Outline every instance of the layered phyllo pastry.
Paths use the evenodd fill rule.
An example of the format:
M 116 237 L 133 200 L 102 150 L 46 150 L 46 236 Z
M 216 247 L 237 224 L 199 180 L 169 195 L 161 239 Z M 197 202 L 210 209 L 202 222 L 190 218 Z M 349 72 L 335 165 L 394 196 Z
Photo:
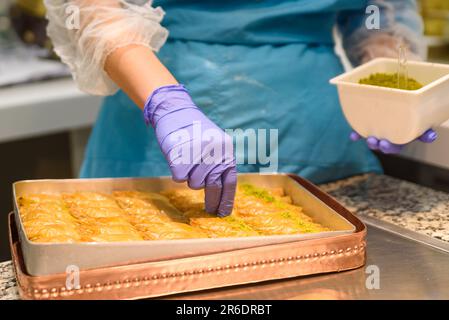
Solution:
M 56 194 L 33 194 L 21 196 L 18 200 L 19 212 L 28 240 L 35 242 L 71 243 L 84 242 L 110 242 L 207 238 L 249 237 L 279 235 L 287 235 L 329 231 L 329 229 L 314 221 L 279 188 L 273 189 L 260 188 L 249 184 L 238 184 L 233 212 L 230 216 L 222 218 L 208 213 L 204 210 L 204 191 L 200 190 L 180 189 L 170 190 L 159 193 L 130 190 L 115 191 L 110 194 L 95 192 L 79 192 Z

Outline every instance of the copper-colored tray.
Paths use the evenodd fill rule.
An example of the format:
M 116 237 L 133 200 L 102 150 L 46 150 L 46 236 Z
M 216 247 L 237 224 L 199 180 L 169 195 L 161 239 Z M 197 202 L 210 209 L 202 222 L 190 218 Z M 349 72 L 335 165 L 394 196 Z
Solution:
M 43 276 L 31 276 L 26 273 L 13 214 L 9 214 L 10 244 L 20 294 L 23 299 L 136 299 L 236 285 L 315 274 L 348 270 L 363 266 L 365 262 L 365 247 L 366 227 L 361 221 L 332 198 L 304 179 L 294 176 L 293 178 L 357 227 L 355 232 L 334 237 L 306 240 L 245 249 L 192 257 L 162 261 L 141 263 L 79 271 L 79 288 L 70 290 L 66 288 L 67 278 L 73 275 L 59 274 Z

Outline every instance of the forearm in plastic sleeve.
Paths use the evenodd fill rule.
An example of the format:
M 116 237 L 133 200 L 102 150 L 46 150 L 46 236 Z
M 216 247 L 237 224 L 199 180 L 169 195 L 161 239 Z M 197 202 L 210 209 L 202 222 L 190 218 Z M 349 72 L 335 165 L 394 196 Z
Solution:
M 118 86 L 112 81 L 104 70 L 105 61 L 108 55 L 118 48 L 133 44 L 143 45 L 155 51 L 159 50 L 165 42 L 168 36 L 168 31 L 160 25 L 164 12 L 160 7 L 152 8 L 152 1 L 123 0 L 45 0 L 47 11 L 47 18 L 49 22 L 47 32 L 53 43 L 56 52 L 63 62 L 68 65 L 77 84 L 81 90 L 94 95 L 112 95 L 118 90 Z
M 338 26 L 341 32 L 343 40 L 343 45 L 349 59 L 353 65 L 357 65 L 361 63 L 364 57 L 374 46 L 385 45 L 385 50 L 396 50 L 397 48 L 389 48 L 393 42 L 386 43 L 380 38 L 388 36 L 394 37 L 396 47 L 401 41 L 406 44 L 410 52 L 422 59 L 426 58 L 427 50 L 423 40 L 423 25 L 422 20 L 417 10 L 416 0 L 369 0 L 366 5 L 374 5 L 379 8 L 380 16 L 380 29 L 368 29 L 365 24 L 366 19 L 368 15 L 365 10 L 357 11 L 342 12 L 338 19 Z

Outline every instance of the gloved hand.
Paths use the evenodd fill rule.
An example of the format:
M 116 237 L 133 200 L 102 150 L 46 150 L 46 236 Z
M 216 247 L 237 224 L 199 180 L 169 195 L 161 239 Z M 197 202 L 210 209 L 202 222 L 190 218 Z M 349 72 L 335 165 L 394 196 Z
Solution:
M 386 154 L 396 154 L 400 152 L 406 144 L 398 145 L 400 144 L 394 144 L 389 141 L 385 139 L 379 139 L 375 137 L 371 136 L 366 139 L 367 146 L 372 150 L 379 150 Z M 429 143 L 435 141 L 437 137 L 437 133 L 433 130 L 429 129 L 416 139 L 422 142 Z M 363 138 L 356 132 L 354 130 L 350 135 L 350 139 L 353 141 L 357 141 Z
M 232 211 L 237 181 L 236 162 L 233 153 L 233 147 L 232 138 L 205 116 L 192 100 L 186 89 L 183 85 L 170 85 L 157 88 L 148 99 L 144 108 L 144 115 L 146 122 L 152 125 L 155 130 L 158 142 L 171 170 L 173 180 L 177 182 L 187 181 L 190 188 L 195 189 L 205 188 L 205 211 L 222 216 L 228 216 Z

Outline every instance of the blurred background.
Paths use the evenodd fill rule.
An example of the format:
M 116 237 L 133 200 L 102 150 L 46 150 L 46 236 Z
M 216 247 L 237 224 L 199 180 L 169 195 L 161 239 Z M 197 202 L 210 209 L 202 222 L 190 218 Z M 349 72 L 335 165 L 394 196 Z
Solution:
M 59 62 L 52 50 L 52 45 L 46 35 L 45 9 L 41 0 L 0 0 L 0 194 L 0 261 L 8 259 L 6 218 L 12 207 L 11 184 L 15 181 L 26 179 L 55 178 L 70 178 L 77 177 L 90 129 L 94 122 L 101 102 L 101 98 L 88 96 L 77 90 L 70 77 L 67 68 Z M 437 129 L 440 139 L 432 145 L 412 144 L 399 156 L 390 156 L 378 155 L 383 164 L 387 174 L 449 192 L 449 122 Z M 419 4 L 425 25 L 426 42 L 429 50 L 429 61 L 449 63 L 449 0 L 420 0 Z

